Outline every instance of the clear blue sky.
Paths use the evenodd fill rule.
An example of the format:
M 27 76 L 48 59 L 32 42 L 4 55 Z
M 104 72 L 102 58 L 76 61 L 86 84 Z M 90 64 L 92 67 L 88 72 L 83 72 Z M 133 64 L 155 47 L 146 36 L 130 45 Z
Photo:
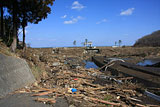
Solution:
M 48 18 L 42 21 L 38 24 L 30 24 L 26 29 L 27 33 L 26 34 L 26 43 L 30 43 L 32 47 L 54 47 L 73 46 L 73 41 L 76 40 L 77 42 L 77 46 L 82 46 L 81 43 L 86 39 L 93 42 L 93 46 L 109 46 L 114 45 L 115 41 L 122 40 L 122 45 L 134 45 L 135 41 L 145 35 L 152 33 L 153 31 L 160 30 L 160 0 L 56 0 L 51 8 L 52 8 L 52 12 L 48 16 Z M 20 39 L 21 37 L 23 35 L 20 35 Z

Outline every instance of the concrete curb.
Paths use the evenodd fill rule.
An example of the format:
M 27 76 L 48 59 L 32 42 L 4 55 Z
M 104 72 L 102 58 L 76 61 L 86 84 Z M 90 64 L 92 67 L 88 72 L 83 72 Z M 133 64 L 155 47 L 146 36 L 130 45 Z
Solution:
M 26 61 L 22 59 L 13 57 L 11 56 L 7 56 L 0 54 L 0 97 L 2 97 L 6 95 L 11 92 L 23 87 L 34 82 L 35 80 L 35 79 Z

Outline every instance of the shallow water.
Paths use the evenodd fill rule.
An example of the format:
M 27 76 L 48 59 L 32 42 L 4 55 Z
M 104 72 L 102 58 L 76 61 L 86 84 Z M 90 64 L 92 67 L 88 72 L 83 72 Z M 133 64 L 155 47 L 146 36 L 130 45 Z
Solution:
M 98 67 L 94 62 L 90 61 L 84 61 L 85 63 L 85 68 L 88 69 L 93 68 L 97 69 Z
M 136 64 L 137 65 L 142 66 L 153 65 L 159 62 L 154 60 L 147 60 L 149 59 L 145 60 Z

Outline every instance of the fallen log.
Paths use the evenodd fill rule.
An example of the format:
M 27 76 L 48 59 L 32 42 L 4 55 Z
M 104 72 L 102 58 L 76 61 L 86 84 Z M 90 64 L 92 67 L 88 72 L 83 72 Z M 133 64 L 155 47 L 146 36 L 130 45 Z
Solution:
M 158 101 L 160 101 L 160 96 L 157 95 L 148 91 L 145 91 L 144 94 Z
M 54 90 L 55 89 L 50 89 L 38 87 L 38 89 L 36 89 L 30 90 L 33 92 L 42 92 Z
M 88 85 L 92 87 L 97 87 L 97 85 L 89 83 L 90 82 L 83 81 L 82 85 L 83 84 L 84 84 Z
M 128 77 L 124 78 L 119 78 L 119 80 L 124 80 L 133 79 L 133 77 Z
M 155 90 L 160 90 L 160 88 L 152 87 L 148 87 L 148 89 Z
M 151 105 L 147 104 L 147 107 L 159 107 L 159 105 Z
M 127 99 L 132 100 L 138 102 L 143 102 L 140 100 L 135 98 L 127 97 Z
M 32 94 L 32 96 L 40 96 L 47 95 L 54 92 L 55 91 L 46 91 L 48 92 L 44 92 L 36 94 Z
M 136 104 L 136 106 L 141 107 L 147 107 L 147 106 L 140 104 Z
M 107 88 L 105 87 L 99 87 L 97 88 L 91 88 L 92 91 L 101 90 L 103 90 Z
M 94 98 L 90 97 L 87 98 L 93 101 L 95 101 L 106 104 L 118 106 L 122 106 L 121 105 L 120 103 L 115 103 L 107 101 Z

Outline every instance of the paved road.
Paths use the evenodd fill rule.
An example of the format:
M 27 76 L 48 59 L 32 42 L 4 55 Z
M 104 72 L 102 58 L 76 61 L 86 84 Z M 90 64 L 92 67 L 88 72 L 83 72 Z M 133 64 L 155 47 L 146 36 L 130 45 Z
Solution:
M 34 99 L 37 97 L 31 97 L 31 95 L 29 94 L 14 94 L 12 95 L 7 95 L 7 96 L 0 99 L 0 107 L 68 107 L 68 104 L 66 100 L 62 98 L 60 98 L 56 99 L 56 103 L 54 105 L 42 104 L 44 103 L 34 101 Z
M 34 100 L 35 98 L 30 96 L 30 94 L 15 94 L 11 95 L 7 95 L 6 97 L 0 99 L 0 107 L 52 107 L 50 105 L 42 104 L 44 103 L 36 102 Z

